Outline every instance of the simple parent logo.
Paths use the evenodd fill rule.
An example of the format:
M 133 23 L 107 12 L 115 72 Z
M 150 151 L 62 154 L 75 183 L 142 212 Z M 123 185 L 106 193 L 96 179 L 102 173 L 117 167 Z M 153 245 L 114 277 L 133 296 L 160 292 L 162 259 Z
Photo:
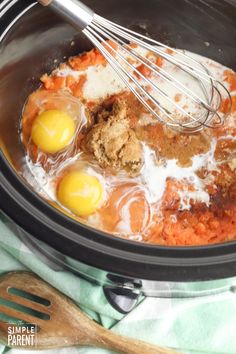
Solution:
M 8 346 L 11 347 L 33 347 L 37 346 L 37 327 L 34 325 L 17 325 L 11 324 L 13 325 L 8 325 Z

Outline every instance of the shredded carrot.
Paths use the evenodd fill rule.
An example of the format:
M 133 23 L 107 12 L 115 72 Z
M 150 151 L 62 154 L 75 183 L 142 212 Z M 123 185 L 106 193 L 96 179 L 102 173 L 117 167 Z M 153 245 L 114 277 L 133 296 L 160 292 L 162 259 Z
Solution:
M 43 82 L 44 86 L 47 90 L 57 91 L 64 88 L 68 87 L 70 89 L 74 96 L 79 97 L 81 97 L 83 87 L 87 79 L 87 75 L 81 75 L 77 80 L 75 77 L 71 76 L 64 77 L 54 76 L 49 76 L 46 74 L 41 77 L 41 81 Z
M 174 54 L 174 51 L 172 49 L 168 48 L 165 50 L 167 54 L 172 55 Z
M 232 99 L 232 112 L 236 112 L 236 96 L 233 96 Z
M 66 84 L 66 77 L 53 76 L 49 76 L 46 74 L 41 77 L 41 81 L 44 85 L 44 87 L 48 90 L 54 90 L 56 91 L 60 89 L 65 88 Z
M 59 77 L 55 76 L 54 81 L 54 90 L 58 90 L 64 88 L 65 88 L 66 84 L 66 77 Z
M 69 88 L 70 88 L 72 92 L 75 97 L 81 97 L 82 95 L 83 88 L 87 80 L 87 75 L 81 75 L 79 79 L 73 83 L 71 84 Z
M 176 94 L 174 98 L 176 102 L 179 102 L 181 100 L 182 96 L 181 94 Z
M 131 65 L 132 63 L 132 65 L 136 63 L 136 61 L 135 60 L 131 58 L 127 58 L 127 60 Z
M 236 217 L 236 206 L 232 206 L 229 208 L 225 207 L 220 218 L 211 211 L 203 209 L 194 213 L 190 211 L 184 211 L 173 214 L 173 211 L 165 211 L 163 219 L 161 220 L 156 219 L 145 241 L 149 243 L 156 243 L 164 245 L 173 246 L 180 245 L 184 246 L 193 245 L 201 245 L 205 244 L 218 243 L 231 240 L 235 238 L 236 226 L 235 227 Z
M 160 67 L 163 65 L 164 59 L 161 57 L 157 57 L 156 61 L 156 65 Z
M 142 64 L 138 66 L 137 69 L 140 73 L 146 77 L 149 77 L 151 75 L 152 71 L 147 65 L 143 64 Z M 156 58 L 154 63 L 158 66 L 161 67 L 163 64 L 163 58 L 159 57 L 160 56 L 155 56 Z M 151 54 L 148 54 L 147 57 L 148 59 L 152 56 L 153 57 L 153 52 L 152 55 Z M 134 72 L 135 76 L 140 77 L 136 72 Z
M 230 99 L 228 98 L 224 100 L 223 100 L 222 104 L 220 108 L 220 110 L 221 112 L 227 114 L 225 113 L 229 113 L 230 109 Z M 236 96 L 233 96 L 232 99 L 232 103 L 231 112 L 235 112 L 236 110 Z
M 162 57 L 158 56 L 152 52 L 149 52 L 146 57 L 155 63 L 157 66 L 162 67 L 163 65 L 164 59 Z
M 236 74 L 230 70 L 225 70 L 224 75 L 224 80 L 230 84 L 230 91 L 235 91 L 236 89 Z
M 51 78 L 51 77 L 46 74 L 45 74 L 40 78 L 42 79 L 40 79 L 42 83 L 43 83 L 45 88 L 49 90 L 53 87 L 53 82 Z
M 136 68 L 140 73 L 146 77 L 150 76 L 151 72 L 151 71 L 146 65 L 142 64 Z M 134 75 L 139 78 L 140 78 L 140 75 L 136 72 L 134 72 Z
M 66 79 L 66 86 L 70 88 L 74 83 L 75 85 L 76 80 L 77 79 L 73 76 L 67 76 Z
M 180 201 L 180 196 L 179 198 L 178 190 L 179 190 L 183 189 L 183 185 L 181 185 L 181 183 L 176 181 L 172 179 L 168 179 L 170 180 L 167 180 L 165 192 L 163 198 L 163 208 L 167 209 L 178 210 Z
M 118 46 L 117 43 L 114 42 L 110 40 L 108 40 L 102 43 L 102 44 L 105 48 L 110 54 L 114 54 L 114 51 L 109 47 L 111 47 L 116 50 L 117 50 Z
M 134 49 L 138 47 L 139 46 L 135 43 L 130 43 L 129 46 L 130 47 Z
M 73 57 L 69 59 L 69 65 L 75 70 L 86 70 L 88 67 L 93 66 L 100 65 L 104 65 L 106 64 L 106 60 L 103 55 L 99 52 L 99 50 L 95 48 L 88 52 L 86 52 L 77 56 Z

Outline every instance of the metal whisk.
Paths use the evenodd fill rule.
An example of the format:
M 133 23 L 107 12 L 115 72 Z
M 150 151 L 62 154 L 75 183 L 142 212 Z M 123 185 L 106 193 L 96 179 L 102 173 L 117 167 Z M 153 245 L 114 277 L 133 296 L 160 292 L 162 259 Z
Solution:
M 205 66 L 183 51 L 177 50 L 112 22 L 96 14 L 78 0 L 38 0 L 43 6 L 49 6 L 61 15 L 76 28 L 81 29 L 86 36 L 99 50 L 126 85 L 150 112 L 162 123 L 181 132 L 196 132 L 205 127 L 215 128 L 223 124 L 227 115 L 220 112 L 220 108 L 224 99 L 228 99 L 228 109 L 230 113 L 232 102 L 231 95 L 225 86 L 215 78 L 211 74 Z M 182 105 L 169 94 L 172 90 L 177 90 L 181 96 L 185 97 L 189 105 Z M 163 59 L 167 65 L 160 66 L 152 60 L 150 54 Z M 139 69 L 141 65 L 150 75 L 144 75 Z M 148 52 L 149 56 L 144 55 L 142 51 Z M 184 82 L 180 79 L 181 75 L 185 77 Z M 166 70 L 169 65 L 172 70 Z M 167 89 L 162 89 L 164 84 Z M 193 109 L 188 109 L 190 104 Z M 186 79 L 189 78 L 189 84 Z

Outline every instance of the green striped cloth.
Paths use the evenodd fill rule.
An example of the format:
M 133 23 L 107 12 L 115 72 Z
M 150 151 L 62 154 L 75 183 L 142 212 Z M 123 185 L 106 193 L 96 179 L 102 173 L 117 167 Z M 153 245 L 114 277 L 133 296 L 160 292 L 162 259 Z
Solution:
M 55 272 L 31 253 L 18 239 L 11 230 L 5 218 L 1 215 L 0 220 L 0 273 L 16 270 L 29 270 L 34 272 L 72 299 L 91 317 L 106 327 L 116 332 L 163 346 L 176 349 L 185 354 L 205 354 L 209 353 L 228 354 L 236 354 L 236 295 L 229 291 L 216 295 L 188 299 L 148 298 L 142 299 L 138 306 L 129 314 L 124 316 L 115 311 L 106 301 L 101 287 L 92 284 L 68 272 Z M 61 354 L 109 354 L 106 350 L 86 348 L 67 348 L 61 350 L 40 352 L 40 353 Z M 24 353 L 24 351 L 10 350 L 0 345 L 0 353 Z M 229 279 L 227 284 L 235 283 L 236 279 Z M 185 291 L 191 285 L 185 284 Z M 26 351 L 27 354 L 34 353 L 36 351 Z

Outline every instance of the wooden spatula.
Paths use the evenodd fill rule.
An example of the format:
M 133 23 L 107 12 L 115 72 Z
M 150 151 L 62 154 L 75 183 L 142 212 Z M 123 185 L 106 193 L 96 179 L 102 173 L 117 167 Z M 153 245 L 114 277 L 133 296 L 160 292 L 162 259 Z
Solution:
M 133 354 L 178 354 L 175 351 L 148 344 L 138 340 L 128 338 L 117 334 L 100 326 L 83 314 L 73 302 L 54 288 L 32 273 L 28 272 L 12 272 L 0 277 L 0 313 L 9 317 L 20 319 L 26 323 L 36 325 L 38 329 L 37 338 L 37 344 L 34 348 L 25 346 L 25 349 L 46 349 L 76 346 L 89 346 L 109 349 L 118 353 Z M 7 343 L 9 324 L 0 320 L 0 338 L 2 342 Z

